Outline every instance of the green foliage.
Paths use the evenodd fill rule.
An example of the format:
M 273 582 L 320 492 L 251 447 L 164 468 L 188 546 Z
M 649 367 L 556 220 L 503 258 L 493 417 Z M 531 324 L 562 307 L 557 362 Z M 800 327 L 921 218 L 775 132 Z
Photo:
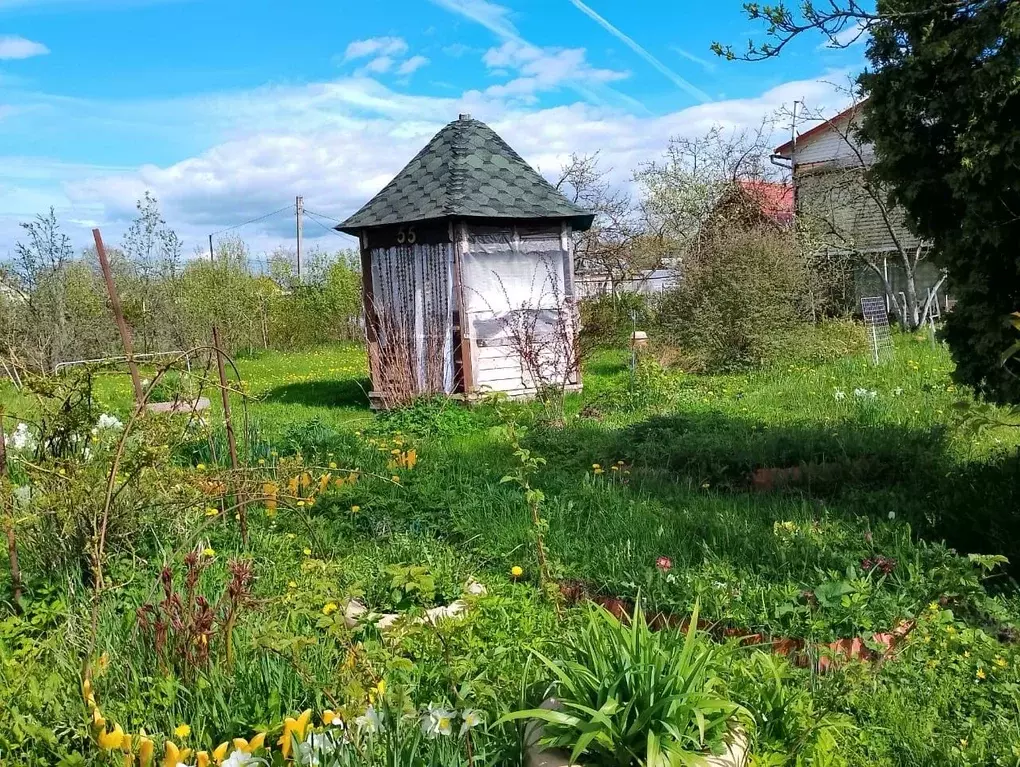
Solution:
M 801 675 L 795 672 L 788 660 L 757 650 L 745 661 L 733 665 L 734 674 L 730 684 L 732 695 L 753 715 L 752 740 L 752 766 L 757 767 L 774 767 L 810 765 L 843 765 L 845 761 L 837 756 L 839 739 L 852 734 L 852 719 L 844 715 L 819 710 Z
M 871 26 L 872 40 L 868 47 L 869 69 L 859 80 L 868 101 L 863 135 L 875 145 L 877 160 L 872 172 L 893 189 L 893 200 L 904 208 L 910 228 L 933 245 L 933 261 L 950 272 L 956 305 L 946 321 L 945 337 L 957 362 L 955 377 L 997 402 L 1020 401 L 1020 383 L 1012 370 L 999 364 L 1000 354 L 1014 340 L 1006 317 L 1020 306 L 1020 286 L 1013 243 L 1020 239 L 1020 194 L 1013 180 L 1020 169 L 1020 105 L 1016 93 L 1016 62 L 1020 52 L 1020 10 L 1015 3 L 981 0 L 966 3 L 964 12 L 955 4 L 934 3 L 929 0 L 899 0 L 888 7 L 885 22 Z
M 633 331 L 645 329 L 650 317 L 648 297 L 636 293 L 622 292 L 615 295 L 609 293 L 581 301 L 579 305 L 582 337 L 591 345 L 620 345 L 628 342 Z
M 679 347 L 690 359 L 690 367 L 697 371 L 730 371 L 755 367 L 780 357 L 789 332 L 803 322 L 801 299 L 806 289 L 806 271 L 791 235 L 759 229 L 746 230 L 735 228 L 710 236 L 696 256 L 685 262 L 684 278 L 677 287 L 661 295 L 655 309 L 660 334 L 665 342 Z
M 720 674 L 720 651 L 697 633 L 698 612 L 695 608 L 685 635 L 677 631 L 652 632 L 639 606 L 626 626 L 603 608 L 591 608 L 587 623 L 566 641 L 569 658 L 557 662 L 540 653 L 535 654 L 555 680 L 551 688 L 560 707 L 556 709 L 531 709 L 510 714 L 504 720 L 530 718 L 544 721 L 543 744 L 570 748 L 572 763 L 585 753 L 594 764 L 623 766 L 637 763 L 654 767 L 686 763 L 698 753 L 722 753 L 726 736 L 746 712 L 726 698 Z
M 394 434 L 404 434 L 427 438 L 449 438 L 469 431 L 483 423 L 475 412 L 461 404 L 446 397 L 422 397 L 407 406 L 382 411 L 376 417 L 376 423 L 370 431 Z

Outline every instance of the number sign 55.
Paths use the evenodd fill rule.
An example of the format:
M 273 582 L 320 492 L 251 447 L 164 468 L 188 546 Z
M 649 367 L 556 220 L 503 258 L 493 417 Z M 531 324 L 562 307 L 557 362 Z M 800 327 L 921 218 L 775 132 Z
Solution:
M 408 227 L 400 227 L 398 231 L 396 239 L 399 244 L 414 244 L 416 241 L 416 235 L 414 226 L 410 226 Z

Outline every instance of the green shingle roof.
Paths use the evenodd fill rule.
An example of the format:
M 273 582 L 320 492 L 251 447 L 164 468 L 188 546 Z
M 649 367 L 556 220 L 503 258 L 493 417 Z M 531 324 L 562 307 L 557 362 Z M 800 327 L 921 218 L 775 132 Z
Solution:
M 459 119 L 447 125 L 373 198 L 357 212 L 336 228 L 352 234 L 364 228 L 447 218 L 534 219 L 569 219 L 575 229 L 584 230 L 591 226 L 593 215 L 569 201 L 527 163 L 487 125 L 463 114 Z

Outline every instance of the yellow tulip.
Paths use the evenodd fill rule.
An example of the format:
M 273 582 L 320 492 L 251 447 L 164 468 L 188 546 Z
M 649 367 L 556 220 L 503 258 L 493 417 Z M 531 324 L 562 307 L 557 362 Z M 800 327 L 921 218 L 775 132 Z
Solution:
M 266 732 L 258 732 L 249 742 L 249 749 L 248 753 L 252 753 L 264 747 L 266 736 Z
M 230 745 L 229 742 L 222 742 L 213 752 L 213 758 L 217 764 L 221 764 L 226 758 L 228 749 Z
M 142 736 L 139 742 L 139 750 L 138 754 L 141 767 L 150 767 L 154 752 L 154 745 L 152 740 L 146 737 Z
M 129 752 L 123 753 L 122 762 L 122 767 L 134 767 L 135 759 L 134 753 Z
M 297 719 L 297 723 L 296 731 L 299 737 L 299 739 L 304 740 L 305 733 L 311 717 L 312 713 L 311 709 L 306 709 Z
M 199 751 L 196 755 L 196 767 L 209 767 L 210 763 L 210 759 L 209 754 L 205 751 Z
M 128 753 L 133 751 L 133 736 L 129 734 L 123 734 L 120 746 L 123 752 Z
M 101 714 L 97 706 L 92 712 L 93 725 L 96 730 L 105 730 L 106 724 L 105 718 Z
M 234 738 L 232 742 L 235 749 L 246 753 L 250 753 L 251 751 L 249 744 L 247 740 L 242 738 Z
M 108 732 L 104 730 L 98 734 L 98 741 L 99 747 L 103 750 L 112 750 L 120 748 L 124 734 L 120 725 L 115 723 L 112 731 Z
M 82 686 L 83 698 L 86 702 L 90 702 L 93 697 L 93 691 L 91 682 L 87 677 L 83 682 Z
M 163 767 L 176 767 L 181 762 L 182 754 L 179 748 L 171 741 L 167 741 L 165 745 L 165 752 L 163 762 Z
M 296 720 L 288 716 L 284 721 L 283 731 L 277 745 L 280 746 L 282 755 L 285 760 L 289 759 L 292 748 L 292 744 L 293 732 L 296 725 Z
M 335 711 L 326 709 L 321 716 L 321 721 L 323 726 L 332 726 L 335 719 L 336 719 L 337 715 Z

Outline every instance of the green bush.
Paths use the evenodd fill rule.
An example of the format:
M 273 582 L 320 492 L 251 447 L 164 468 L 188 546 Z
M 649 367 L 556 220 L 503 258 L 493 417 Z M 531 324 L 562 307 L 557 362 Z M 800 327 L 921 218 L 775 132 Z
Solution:
M 536 718 L 545 722 L 542 745 L 572 748 L 571 763 L 586 753 L 590 763 L 604 765 L 647 765 L 680 764 L 696 754 L 723 753 L 726 737 L 736 720 L 747 712 L 724 696 L 719 672 L 720 650 L 697 632 L 698 612 L 696 607 L 685 635 L 678 630 L 653 631 L 638 606 L 627 626 L 601 607 L 592 607 L 586 624 L 567 640 L 569 659 L 556 662 L 541 653 L 534 652 L 555 678 L 551 689 L 562 710 L 532 709 L 508 714 L 503 720 Z
M 584 340 L 595 346 L 606 346 L 627 343 L 635 327 L 639 330 L 644 329 L 649 319 L 648 297 L 633 293 L 621 293 L 617 295 L 606 294 L 580 301 L 581 334 Z
M 690 359 L 689 366 L 698 371 L 732 371 L 755 367 L 780 356 L 791 331 L 803 325 L 802 297 L 806 291 L 807 270 L 791 235 L 766 230 L 734 228 L 708 237 L 698 251 L 685 261 L 683 278 L 677 287 L 662 294 L 655 306 L 659 334 L 666 343 L 679 347 Z

